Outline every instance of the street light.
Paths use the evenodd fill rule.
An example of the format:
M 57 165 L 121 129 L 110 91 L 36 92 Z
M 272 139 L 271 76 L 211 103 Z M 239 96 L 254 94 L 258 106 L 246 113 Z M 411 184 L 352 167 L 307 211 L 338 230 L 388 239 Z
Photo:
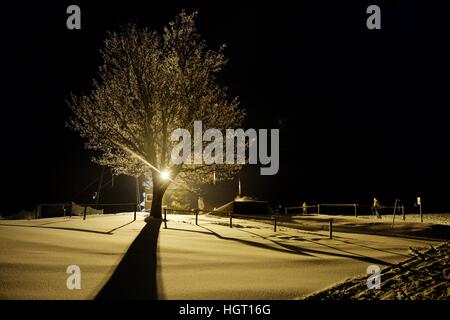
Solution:
M 166 170 L 162 170 L 160 173 L 160 175 L 161 179 L 165 181 L 170 179 L 170 173 L 169 171 L 165 169 Z

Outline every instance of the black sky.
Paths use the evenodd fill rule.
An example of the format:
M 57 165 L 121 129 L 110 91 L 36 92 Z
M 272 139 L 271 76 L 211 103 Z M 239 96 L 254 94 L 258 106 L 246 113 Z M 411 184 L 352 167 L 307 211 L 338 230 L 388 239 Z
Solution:
M 388 202 L 397 197 L 410 201 L 420 194 L 430 209 L 449 210 L 450 178 L 450 115 L 448 111 L 449 61 L 449 24 L 447 11 L 440 2 L 386 1 L 377 3 L 382 9 L 382 30 L 366 29 L 366 7 L 373 2 L 329 1 L 261 2 L 188 2 L 124 1 L 120 3 L 101 1 L 60 1 L 53 3 L 38 2 L 2 5 L 1 34 L 2 87 L 0 113 L 0 144 L 2 169 L 0 213 L 25 208 L 31 209 L 37 202 L 88 201 L 93 189 L 81 191 L 100 174 L 100 168 L 89 161 L 90 155 L 77 135 L 64 127 L 70 113 L 65 102 L 71 93 L 88 93 L 100 61 L 99 50 L 108 30 L 118 30 L 120 25 L 135 22 L 142 26 L 159 29 L 183 9 L 199 9 L 199 30 L 212 48 L 227 42 L 229 63 L 222 75 L 232 94 L 239 96 L 248 115 L 246 127 L 281 129 L 280 171 L 276 177 L 260 177 L 258 168 L 247 168 L 242 172 L 243 192 L 275 203 L 296 204 L 309 200 L 369 203 L 375 195 Z M 123 177 L 104 196 L 117 201 L 133 201 L 133 181 Z M 82 11 L 82 30 L 67 30 L 65 9 L 71 4 L 78 4 Z M 236 192 L 235 188 L 216 187 L 227 197 Z

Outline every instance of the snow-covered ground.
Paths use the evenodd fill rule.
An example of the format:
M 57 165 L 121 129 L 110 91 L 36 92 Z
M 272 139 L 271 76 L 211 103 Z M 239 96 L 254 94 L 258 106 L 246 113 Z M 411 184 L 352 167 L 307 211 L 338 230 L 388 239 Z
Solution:
M 421 224 L 419 216 L 411 215 L 406 217 L 403 221 L 401 216 L 396 216 L 395 218 L 391 215 L 383 215 L 382 219 L 378 219 L 376 216 L 357 216 L 321 215 L 301 216 L 296 219 L 280 219 L 280 224 L 302 229 L 315 230 L 321 227 L 327 227 L 325 223 L 319 224 L 315 220 L 321 220 L 325 222 L 330 219 L 333 219 L 333 230 L 340 232 L 373 234 L 406 237 L 412 237 L 448 240 L 450 239 L 450 214 L 428 214 L 424 216 L 424 222 Z
M 444 243 L 437 247 L 432 247 L 425 250 L 411 250 L 415 256 L 402 262 L 398 265 L 387 267 L 381 270 L 379 281 L 379 289 L 368 288 L 364 283 L 364 278 L 358 277 L 345 281 L 327 289 L 311 295 L 306 299 L 334 299 L 377 300 L 381 299 L 420 300 L 448 300 L 450 297 L 450 272 L 449 255 L 450 249 L 448 243 Z M 377 280 L 373 280 L 374 285 Z
M 381 219 L 379 219 L 373 215 L 362 215 L 358 216 L 356 220 L 365 221 L 375 222 L 379 222 L 391 224 L 394 222 L 394 225 L 402 224 L 407 223 L 421 223 L 420 216 L 419 214 L 405 214 L 405 221 L 400 213 L 395 216 L 395 217 L 391 214 L 383 214 Z M 434 224 L 450 225 L 450 213 L 424 213 L 423 216 L 423 223 Z M 334 215 L 334 217 L 342 219 L 355 220 L 355 217 L 350 215 L 348 216 L 342 216 Z
M 382 266 L 401 261 L 410 255 L 409 247 L 421 247 L 438 243 L 436 241 L 335 232 L 332 239 L 328 239 L 328 230 L 306 231 L 280 226 L 275 234 L 272 226 L 261 222 L 238 219 L 233 219 L 233 228 L 229 228 L 227 218 L 201 216 L 197 227 L 193 222 L 193 216 L 169 215 L 168 229 L 161 228 L 157 253 L 158 268 L 155 276 L 159 299 L 296 299 L 330 286 L 347 278 L 366 273 L 367 266 L 375 264 Z M 134 223 L 130 214 L 90 217 L 85 222 L 78 217 L 70 219 L 57 218 L 25 221 L 0 221 L 0 299 L 93 299 L 111 277 L 120 262 L 128 249 L 145 225 L 142 214 Z M 81 290 L 68 290 L 66 286 L 66 267 L 73 264 L 81 266 Z M 145 251 L 133 254 L 146 255 Z
M 132 219 L 131 215 L 124 214 L 115 216 L 90 216 L 84 221 L 79 217 L 74 217 L 70 219 L 58 218 L 53 218 L 38 220 L 4 220 L 0 222 L 0 299 L 92 299 L 111 275 L 115 267 L 121 259 L 132 242 L 145 224 L 141 215 L 137 221 L 127 225 Z M 66 283 L 69 276 L 66 272 L 68 265 L 78 265 L 81 270 L 81 290 L 68 290 Z
M 401 261 L 409 256 L 409 246 L 420 247 L 437 242 L 360 234 L 334 233 L 332 241 L 328 237 L 328 231 L 304 231 L 282 227 L 275 233 L 272 226 L 264 223 L 233 218 L 233 229 L 228 228 L 228 218 L 199 216 L 199 226 L 193 225 L 193 216 L 169 215 L 171 221 L 184 221 L 183 226 L 176 222 L 168 222 L 169 229 L 162 232 L 160 238 L 160 257 L 164 298 L 172 299 L 297 299 L 354 275 L 365 274 L 368 266 L 375 264 L 382 266 Z M 183 244 L 179 246 L 180 234 L 182 234 Z
M 424 213 L 423 216 L 423 223 L 439 224 L 450 225 L 450 213 Z M 395 219 L 395 223 L 402 223 L 407 222 L 405 223 L 411 222 L 416 223 L 420 222 L 420 214 L 405 214 L 405 220 L 403 221 L 401 215 L 396 215 Z M 385 220 L 392 221 L 393 219 L 393 214 L 383 215 L 381 220 Z M 373 219 L 377 218 L 373 216 L 362 216 L 362 218 Z

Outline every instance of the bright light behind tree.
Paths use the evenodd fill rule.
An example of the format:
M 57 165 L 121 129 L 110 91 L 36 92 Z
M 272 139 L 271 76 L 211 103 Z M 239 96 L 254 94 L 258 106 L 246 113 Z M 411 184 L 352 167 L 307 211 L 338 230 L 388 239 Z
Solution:
M 168 170 L 164 170 L 162 171 L 161 171 L 160 175 L 161 179 L 165 181 L 169 179 L 170 179 L 170 172 Z

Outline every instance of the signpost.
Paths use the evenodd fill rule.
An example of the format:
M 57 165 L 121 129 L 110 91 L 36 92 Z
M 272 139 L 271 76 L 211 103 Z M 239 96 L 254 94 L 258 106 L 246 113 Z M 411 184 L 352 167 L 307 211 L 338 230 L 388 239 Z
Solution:
M 419 211 L 421 223 L 423 223 L 423 216 L 421 202 L 421 197 L 417 197 L 417 204 L 419 207 Z

